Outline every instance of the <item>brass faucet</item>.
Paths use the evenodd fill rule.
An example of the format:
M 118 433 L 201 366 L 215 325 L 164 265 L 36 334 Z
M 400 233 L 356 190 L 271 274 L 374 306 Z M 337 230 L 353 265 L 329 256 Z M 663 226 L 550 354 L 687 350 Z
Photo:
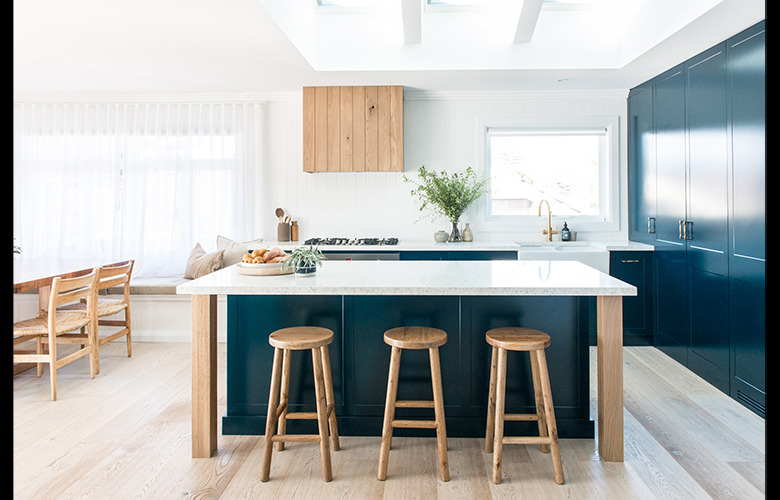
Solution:
M 547 226 L 542 232 L 546 237 L 546 242 L 552 242 L 552 234 L 558 234 L 558 231 L 551 228 L 551 211 L 550 206 L 548 201 L 544 199 L 540 202 L 538 212 L 538 216 L 542 216 L 541 215 L 542 202 L 547 204 Z

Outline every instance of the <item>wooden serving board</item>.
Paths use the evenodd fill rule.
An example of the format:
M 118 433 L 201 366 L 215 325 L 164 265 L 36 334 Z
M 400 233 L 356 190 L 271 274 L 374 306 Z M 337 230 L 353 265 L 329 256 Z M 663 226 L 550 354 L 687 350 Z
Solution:
M 293 268 L 282 269 L 281 264 L 282 263 L 245 265 L 244 263 L 239 262 L 237 265 L 237 269 L 239 273 L 247 275 L 265 276 L 270 275 L 274 275 L 293 274 Z

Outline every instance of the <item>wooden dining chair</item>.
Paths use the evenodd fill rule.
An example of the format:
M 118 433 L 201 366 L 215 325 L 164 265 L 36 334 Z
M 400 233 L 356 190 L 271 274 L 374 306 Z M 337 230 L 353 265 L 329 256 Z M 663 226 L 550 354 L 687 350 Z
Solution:
M 134 263 L 134 259 L 98 268 L 98 282 L 97 286 L 98 292 L 117 286 L 123 286 L 122 298 L 120 299 L 98 297 L 97 304 L 98 329 L 96 333 L 98 348 L 103 345 L 122 336 L 126 336 L 128 358 L 132 356 L 131 322 L 130 305 L 130 282 Z M 68 311 L 86 311 L 87 302 L 83 301 L 69 305 L 61 309 Z M 119 331 L 101 337 L 100 326 L 122 327 Z M 124 318 L 106 318 L 123 312 Z M 96 371 L 100 373 L 99 358 L 99 351 Z
M 13 346 L 36 339 L 36 353 L 13 352 L 13 361 L 20 363 L 37 363 L 37 376 L 42 376 L 42 363 L 49 363 L 50 371 L 51 397 L 53 401 L 57 399 L 56 374 L 57 369 L 86 355 L 90 357 L 90 377 L 95 378 L 98 357 L 97 338 L 97 294 L 98 272 L 96 268 L 89 274 L 74 278 L 65 278 L 55 277 L 52 282 L 48 310 L 42 310 L 36 317 L 20 321 L 14 323 Z M 80 344 L 79 349 L 58 359 L 57 354 L 57 344 Z M 83 298 L 86 302 L 84 311 L 67 311 L 60 308 L 75 302 L 79 303 Z

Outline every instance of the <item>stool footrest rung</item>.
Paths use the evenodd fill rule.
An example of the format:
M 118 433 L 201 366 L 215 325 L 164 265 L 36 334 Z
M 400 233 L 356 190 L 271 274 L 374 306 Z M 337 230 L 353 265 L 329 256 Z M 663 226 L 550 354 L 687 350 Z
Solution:
M 550 437 L 530 436 L 504 436 L 502 440 L 503 444 L 532 444 L 537 445 L 546 444 L 550 444 L 554 441 Z
M 393 420 L 391 423 L 393 428 L 430 428 L 434 429 L 438 427 L 436 421 L 420 420 Z
M 416 400 L 399 400 L 395 402 L 395 407 L 397 408 L 401 407 L 406 408 L 434 408 L 434 401 Z
M 275 435 L 270 439 L 274 442 L 318 442 L 321 440 L 319 435 L 290 434 L 286 434 L 282 435 Z
M 538 414 L 504 414 L 504 421 L 538 421 L 539 419 Z
M 317 412 L 288 412 L 285 416 L 286 419 L 293 420 L 307 420 L 311 419 L 316 420 L 318 417 Z M 330 416 L 333 412 L 334 408 L 333 404 L 328 404 L 326 410 L 325 414 L 326 418 Z M 285 403 L 284 405 L 278 407 L 276 421 L 280 418 L 284 408 L 288 407 Z

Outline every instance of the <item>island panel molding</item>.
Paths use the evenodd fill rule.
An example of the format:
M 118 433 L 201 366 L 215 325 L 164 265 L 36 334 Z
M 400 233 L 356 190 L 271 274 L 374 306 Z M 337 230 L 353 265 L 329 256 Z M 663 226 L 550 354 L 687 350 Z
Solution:
M 403 86 L 333 86 L 329 87 L 303 87 L 303 171 L 308 172 L 403 172 Z

